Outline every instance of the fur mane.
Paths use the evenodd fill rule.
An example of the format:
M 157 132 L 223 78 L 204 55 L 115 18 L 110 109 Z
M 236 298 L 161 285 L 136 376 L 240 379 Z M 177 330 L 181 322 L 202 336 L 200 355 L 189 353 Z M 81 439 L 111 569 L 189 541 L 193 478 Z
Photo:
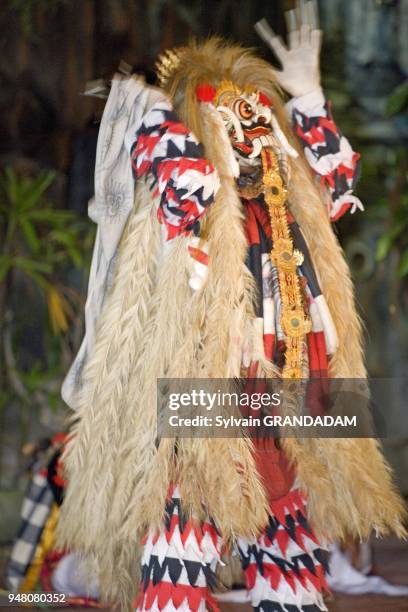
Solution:
M 220 190 L 208 211 L 203 229 L 210 244 L 209 278 L 203 290 L 193 294 L 188 286 L 189 266 L 186 238 L 178 237 L 164 251 L 156 216 L 157 203 L 143 184 L 137 187 L 135 206 L 122 239 L 115 279 L 99 322 L 94 352 L 86 366 L 77 421 L 64 460 L 69 482 L 59 524 L 59 546 L 83 551 L 86 556 L 97 558 L 103 594 L 113 600 L 120 598 L 126 607 L 136 589 L 138 539 L 161 522 L 169 484 L 178 481 L 186 510 L 200 519 L 206 511 L 213 517 L 226 540 L 241 536 L 251 537 L 263 528 L 269 515 L 265 493 L 256 471 L 250 439 L 179 439 L 176 453 L 173 439 L 162 439 L 157 446 L 156 378 L 228 378 L 239 374 L 239 355 L 231 350 L 233 329 L 242 337 L 247 320 L 253 317 L 254 282 L 245 265 L 247 247 L 243 223 L 244 211 L 226 161 L 225 130 L 212 114 L 205 113 L 195 97 L 195 86 L 206 81 L 215 86 L 227 78 L 241 85 L 254 84 L 271 99 L 281 127 L 291 144 L 299 149 L 300 157 L 291 162 L 290 206 L 305 236 L 339 335 L 339 348 L 331 363 L 331 377 L 365 377 L 360 324 L 355 308 L 352 285 L 345 259 L 329 221 L 322 192 L 318 189 L 286 119 L 283 104 L 270 66 L 250 51 L 216 38 L 189 45 L 166 87 L 180 117 L 204 145 L 205 155 L 217 168 L 221 181 Z M 337 539 L 351 533 L 365 538 L 373 527 L 379 534 L 393 530 L 402 535 L 403 506 L 392 484 L 390 472 L 374 439 L 285 439 L 283 448 L 295 466 L 299 483 L 308 497 L 310 518 L 317 533 Z M 264 363 L 265 376 L 277 376 L 275 369 Z

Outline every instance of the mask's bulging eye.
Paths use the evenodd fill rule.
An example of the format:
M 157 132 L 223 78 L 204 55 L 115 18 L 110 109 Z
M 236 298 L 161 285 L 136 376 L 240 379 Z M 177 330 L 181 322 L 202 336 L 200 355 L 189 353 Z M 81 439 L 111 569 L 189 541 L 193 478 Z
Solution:
M 240 99 L 235 102 L 234 107 L 234 111 L 236 115 L 240 118 L 244 120 L 248 120 L 252 118 L 254 114 L 254 111 L 252 105 L 244 99 Z

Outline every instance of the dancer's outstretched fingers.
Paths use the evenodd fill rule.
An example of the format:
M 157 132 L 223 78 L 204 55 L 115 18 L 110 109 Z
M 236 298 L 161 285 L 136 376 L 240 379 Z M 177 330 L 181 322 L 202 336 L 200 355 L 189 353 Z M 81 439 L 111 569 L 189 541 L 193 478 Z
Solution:
M 322 30 L 314 29 L 313 28 L 310 35 L 311 47 L 317 49 L 319 53 L 321 47 L 323 34 Z
M 305 23 L 301 25 L 300 32 L 300 45 L 306 47 L 312 46 L 311 45 L 311 32 L 312 32 L 310 24 Z
M 270 26 L 265 18 L 263 18 L 254 25 L 254 28 L 258 34 L 264 41 L 272 50 L 280 61 L 283 62 L 288 50 L 282 40 L 273 30 Z

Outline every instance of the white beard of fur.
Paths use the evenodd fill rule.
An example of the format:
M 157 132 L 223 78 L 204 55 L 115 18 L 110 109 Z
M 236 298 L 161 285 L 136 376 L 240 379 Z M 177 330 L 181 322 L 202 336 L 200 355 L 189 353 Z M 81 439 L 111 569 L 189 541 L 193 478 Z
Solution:
M 298 153 L 289 143 L 285 135 L 281 129 L 277 120 L 273 114 L 271 121 L 275 135 L 285 152 L 291 157 L 295 159 L 298 158 Z
M 224 111 L 224 107 L 215 108 L 213 104 L 201 103 L 201 110 L 203 114 L 205 124 L 205 117 L 211 117 L 217 125 L 219 129 L 218 135 L 221 136 L 225 150 L 225 158 L 226 166 L 223 168 L 218 168 L 219 174 L 224 174 L 224 176 L 230 176 L 234 178 L 238 177 L 240 173 L 239 163 L 235 156 L 225 123 L 219 110 Z M 225 112 L 230 110 L 226 107 L 225 108 Z M 230 112 L 228 112 L 228 116 L 230 117 Z

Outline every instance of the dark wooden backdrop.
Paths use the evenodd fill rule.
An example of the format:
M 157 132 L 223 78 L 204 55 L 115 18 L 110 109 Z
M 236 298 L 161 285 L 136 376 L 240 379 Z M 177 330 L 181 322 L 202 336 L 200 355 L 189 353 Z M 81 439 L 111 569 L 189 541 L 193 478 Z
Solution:
M 135 67 L 148 71 L 152 69 L 158 53 L 166 48 L 183 43 L 190 36 L 218 33 L 252 45 L 260 44 L 251 25 L 265 14 L 278 32 L 283 30 L 283 0 L 264 1 L 216 0 L 197 1 L 145 0 L 2 0 L 0 10 L 1 45 L 0 56 L 0 159 L 25 158 L 66 171 L 72 161 L 72 141 L 76 134 L 83 131 L 95 115 L 99 116 L 103 103 L 81 96 L 87 81 L 111 75 L 122 58 Z

